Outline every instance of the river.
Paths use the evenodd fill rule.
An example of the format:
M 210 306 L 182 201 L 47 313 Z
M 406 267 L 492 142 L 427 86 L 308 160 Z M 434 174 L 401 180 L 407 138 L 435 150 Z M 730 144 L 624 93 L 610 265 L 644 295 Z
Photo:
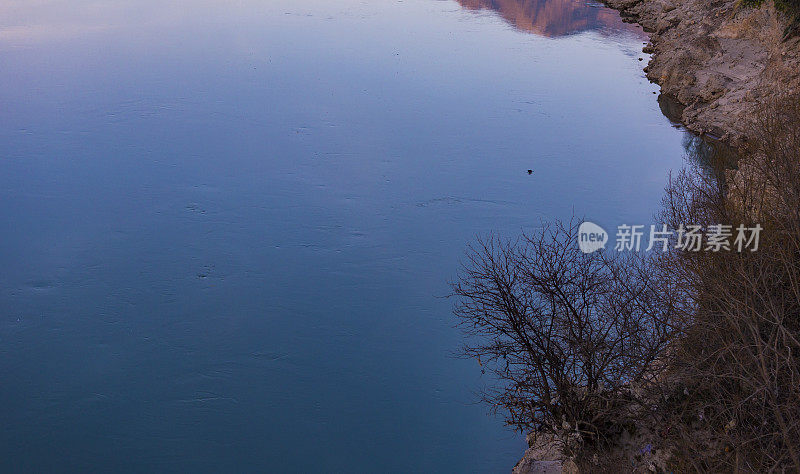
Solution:
M 14 472 L 508 472 L 524 449 L 524 440 L 478 403 L 474 392 L 490 382 L 476 362 L 453 357 L 461 342 L 446 294 L 467 244 L 490 231 L 513 237 L 547 219 L 584 216 L 604 226 L 651 223 L 670 170 L 682 166 L 682 133 L 659 112 L 655 87 L 644 78 L 643 33 L 598 4 L 565 0 L 236 0 L 10 1 L 0 4 L 0 304 L 0 471 Z

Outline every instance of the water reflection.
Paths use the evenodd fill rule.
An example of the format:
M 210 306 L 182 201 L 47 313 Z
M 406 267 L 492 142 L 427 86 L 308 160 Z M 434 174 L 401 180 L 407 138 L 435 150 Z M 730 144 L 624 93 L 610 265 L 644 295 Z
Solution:
M 593 3 L 582 0 L 457 0 L 462 7 L 471 10 L 493 10 L 497 12 L 509 23 L 518 29 L 547 37 L 554 37 L 563 36 L 590 30 L 594 30 L 607 34 L 617 34 L 626 32 L 645 37 L 644 33 L 638 26 L 623 22 L 618 13 L 597 3 Z
M 720 141 L 695 135 L 690 133 L 685 133 L 683 140 L 683 147 L 687 158 L 690 164 L 708 175 L 713 177 L 720 183 L 724 183 L 727 170 L 735 169 L 739 160 L 740 156 L 735 149 Z

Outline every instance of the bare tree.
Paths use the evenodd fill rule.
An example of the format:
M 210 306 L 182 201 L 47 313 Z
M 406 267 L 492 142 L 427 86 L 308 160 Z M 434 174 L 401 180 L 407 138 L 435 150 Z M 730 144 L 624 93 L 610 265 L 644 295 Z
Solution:
M 458 281 L 453 287 L 458 300 L 455 313 L 468 337 L 463 354 L 476 359 L 495 376 L 496 383 L 484 392 L 484 399 L 505 415 L 508 423 L 523 431 L 537 430 L 556 434 L 565 442 L 569 440 L 600 445 L 615 435 L 633 414 L 634 387 L 654 378 L 657 366 L 655 362 L 669 340 L 674 302 L 665 300 L 662 280 L 650 261 L 634 254 L 610 257 L 603 250 L 585 255 L 577 248 L 578 224 L 572 221 L 566 224 L 543 225 L 540 231 L 511 242 L 493 236 L 479 242 L 469 250 Z

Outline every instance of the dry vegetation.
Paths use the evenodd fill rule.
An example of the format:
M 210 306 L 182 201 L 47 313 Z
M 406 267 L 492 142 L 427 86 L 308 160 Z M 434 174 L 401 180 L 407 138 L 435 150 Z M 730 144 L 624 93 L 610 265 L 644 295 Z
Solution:
M 787 25 L 784 31 L 783 38 L 785 40 L 797 35 L 800 31 L 798 31 L 798 26 L 800 26 L 800 0 L 774 0 L 775 9 L 786 17 Z M 754 7 L 758 7 L 762 5 L 765 0 L 741 0 L 741 3 L 745 6 Z
M 676 253 L 668 265 L 686 269 L 686 283 L 694 294 L 695 309 L 687 314 L 685 328 L 674 347 L 671 359 L 672 398 L 663 405 L 665 420 L 671 428 L 668 438 L 684 468 L 702 471 L 800 471 L 800 102 L 795 97 L 766 104 L 753 124 L 755 140 L 740 162 L 738 170 L 729 172 L 726 180 L 680 176 L 669 190 L 666 209 L 672 222 L 693 219 L 702 222 L 759 223 L 763 228 L 759 251 L 739 253 Z
M 458 299 L 455 311 L 468 337 L 464 355 L 475 358 L 495 375 L 496 384 L 483 395 L 514 427 L 527 432 L 546 433 L 560 441 L 563 452 L 591 471 L 629 469 L 609 464 L 626 458 L 609 454 L 619 449 L 620 439 L 640 432 L 665 455 L 651 469 L 680 472 L 800 472 L 800 99 L 796 96 L 773 100 L 754 115 L 752 140 L 733 170 L 729 154 L 697 147 L 693 164 L 670 181 L 664 201 L 663 220 L 674 228 L 682 224 L 762 225 L 758 251 L 681 252 L 628 255 L 607 251 L 584 255 L 576 247 L 576 223 L 545 225 L 542 231 L 510 243 L 493 236 L 472 248 L 454 292 Z

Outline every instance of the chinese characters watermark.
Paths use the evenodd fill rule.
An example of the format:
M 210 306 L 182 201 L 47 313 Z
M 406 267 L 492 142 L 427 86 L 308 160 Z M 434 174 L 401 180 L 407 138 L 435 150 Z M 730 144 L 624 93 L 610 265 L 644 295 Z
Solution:
M 705 227 L 698 225 L 681 225 L 676 229 L 669 229 L 665 223 L 660 226 L 652 225 L 647 230 L 645 225 L 630 225 L 625 224 L 617 226 L 615 251 L 646 251 L 657 250 L 665 253 L 671 248 L 683 251 L 706 251 L 717 252 L 721 251 L 754 252 L 758 250 L 760 234 L 763 229 L 759 224 L 748 226 L 741 224 L 737 226 L 718 224 Z M 608 241 L 608 233 L 599 225 L 589 222 L 583 222 L 578 229 L 578 244 L 581 251 L 588 254 L 604 248 Z M 648 245 L 644 245 L 645 238 Z

